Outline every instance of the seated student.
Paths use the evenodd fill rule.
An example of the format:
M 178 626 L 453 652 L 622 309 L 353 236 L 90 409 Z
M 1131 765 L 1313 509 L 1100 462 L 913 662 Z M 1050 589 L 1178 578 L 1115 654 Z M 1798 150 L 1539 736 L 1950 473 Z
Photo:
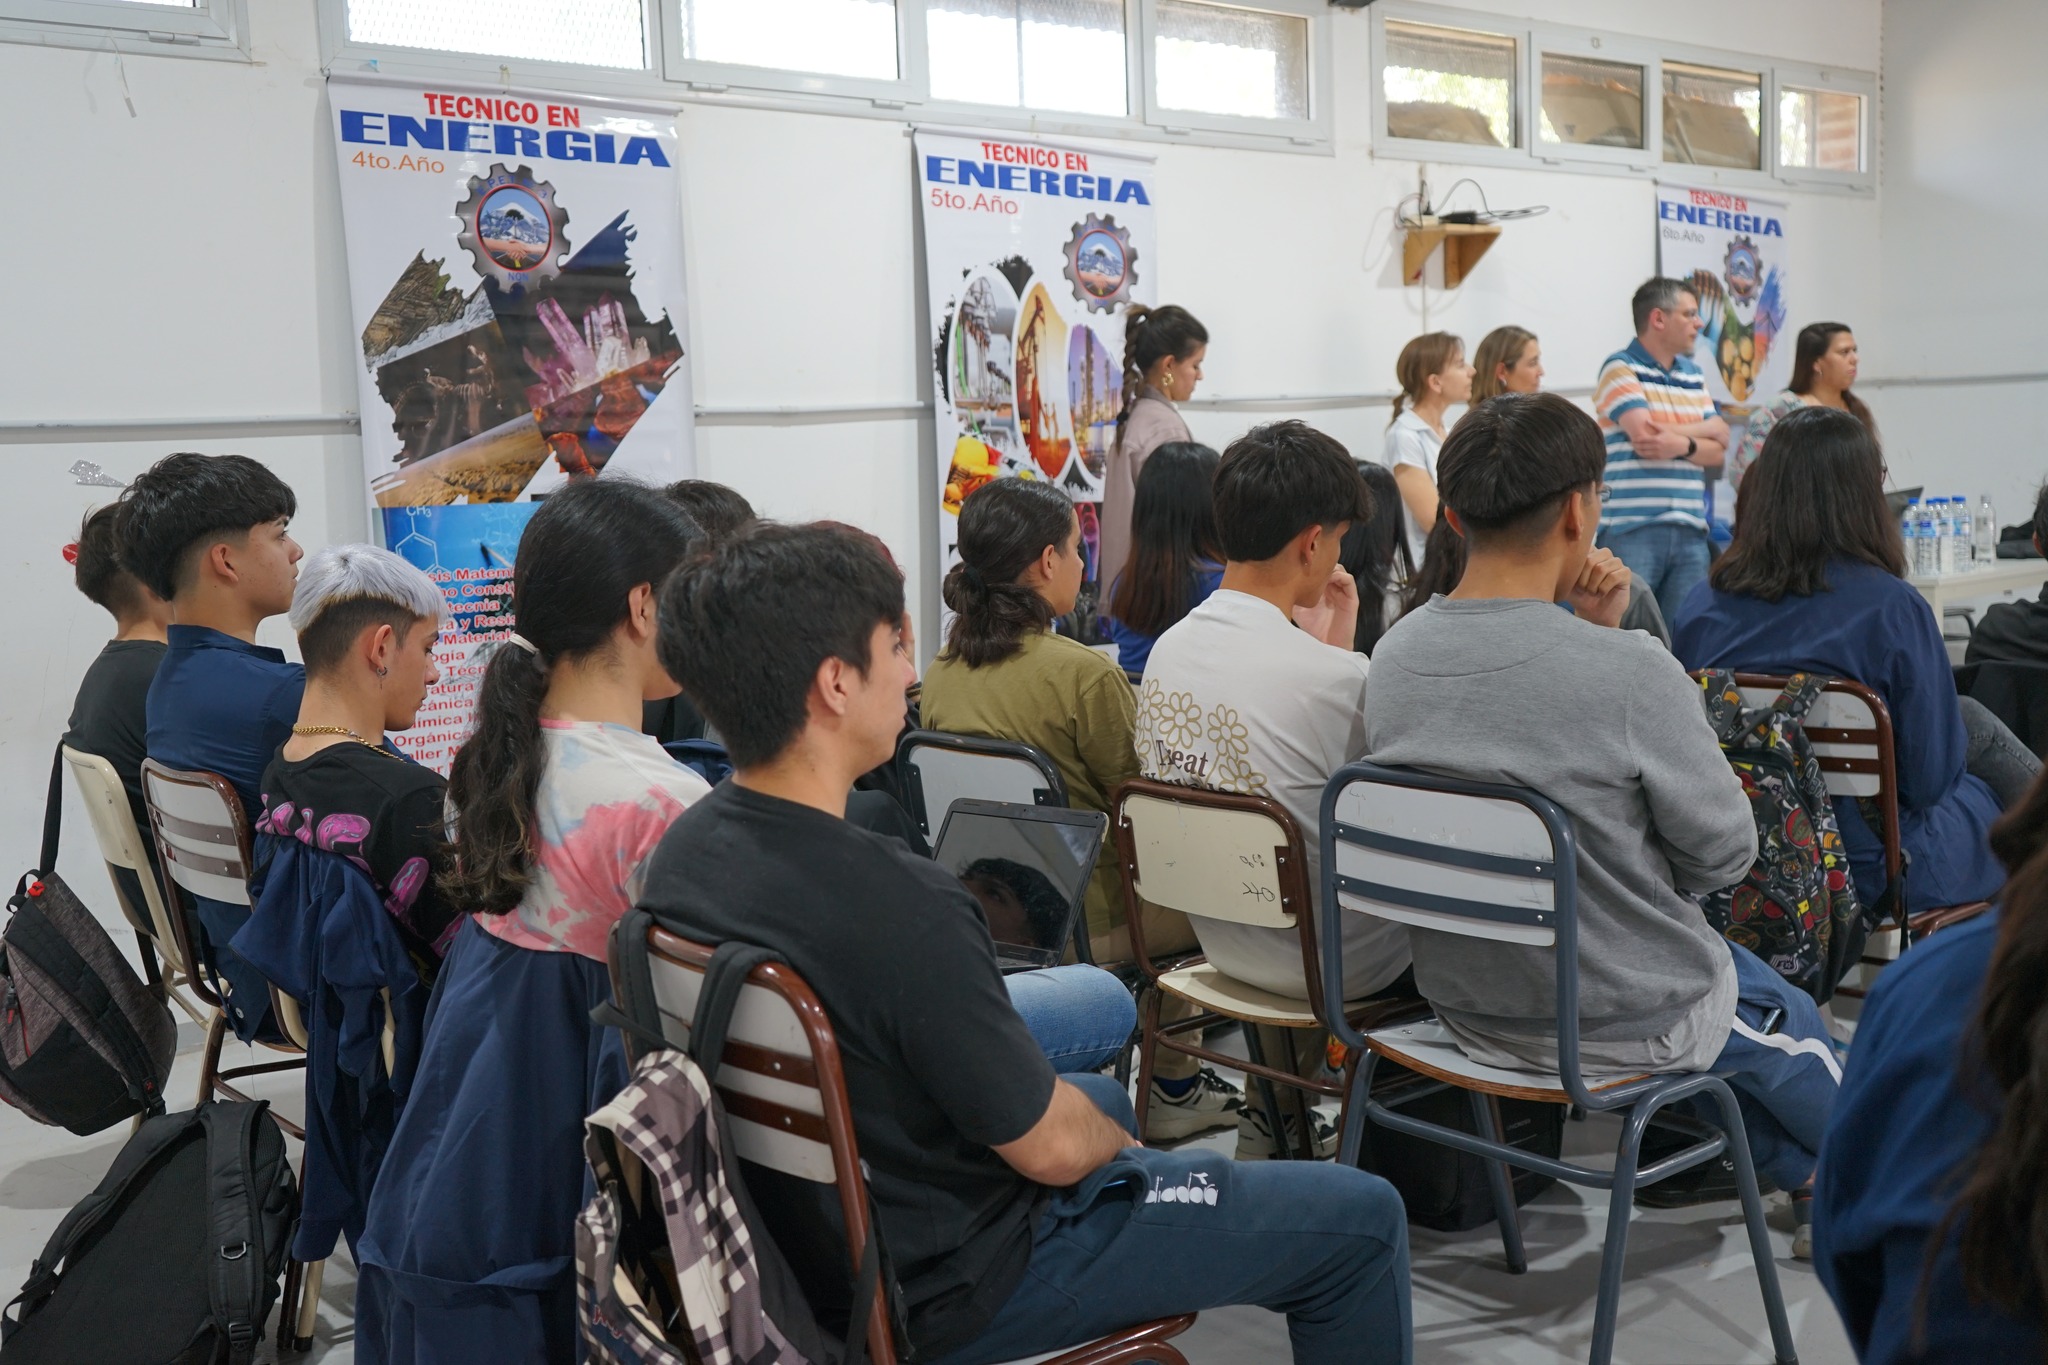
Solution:
M 2003 662 L 2048 663 L 2048 585 L 2036 600 L 2004 602 L 1989 606 L 1972 634 L 1965 652 L 1965 663 Z M 2039 491 L 2033 512 L 2031 541 L 2036 554 L 2048 555 L 2048 483 Z
M 1163 636 L 1154 648 L 1141 694 L 1137 737 L 1138 761 L 1146 777 L 1274 798 L 1293 815 L 1305 840 L 1309 886 L 1320 887 L 1319 819 L 1322 790 L 1335 770 L 1362 753 L 1368 660 L 1354 650 L 1359 594 L 1352 577 L 1337 564 L 1345 532 L 1375 511 L 1355 465 L 1340 443 L 1298 421 L 1256 427 L 1225 450 L 1215 481 L 1216 516 L 1226 566 L 1220 589 Z M 1307 996 L 1298 934 L 1201 918 L 1194 925 L 1204 953 L 1219 970 L 1260 989 L 1295 998 Z M 1346 919 L 1344 998 L 1354 1000 L 1389 990 L 1410 965 L 1403 928 L 1357 916 Z M 1270 1154 L 1276 1139 L 1260 1106 L 1251 1106 L 1240 1119 L 1238 1154 L 1244 1160 Z M 1295 1048 L 1296 1069 L 1320 1069 L 1323 1052 L 1319 1030 L 1267 1031 Z M 1316 1117 L 1316 1149 L 1334 1151 L 1335 1130 Z M 1269 1047 L 1274 1066 L 1288 1065 Z
M 1108 638 L 1119 647 L 1118 663 L 1129 676 L 1142 674 L 1155 639 L 1213 591 L 1221 576 L 1220 551 L 1216 548 L 1211 483 L 1218 455 L 1200 443 L 1176 441 L 1159 446 L 1146 461 L 1138 477 L 1132 509 L 1130 558 L 1108 595 L 1108 612 L 1101 620 Z
M 180 453 L 164 457 L 122 492 L 117 530 L 122 562 L 146 587 L 170 604 L 174 622 L 147 699 L 147 756 L 175 769 L 214 772 L 234 786 L 247 819 L 261 813 L 260 779 L 298 714 L 305 672 L 278 650 L 254 643 L 259 624 L 289 610 L 301 551 L 286 529 L 296 506 L 293 491 L 264 465 L 245 456 Z M 226 946 L 249 916 L 245 907 L 194 897 L 204 941 L 198 949 L 237 1036 L 248 1041 L 267 1029 L 270 1014 L 267 983 Z
M 1373 509 L 1370 516 L 1353 524 L 1343 537 L 1338 565 L 1352 575 L 1361 599 L 1353 645 L 1357 653 L 1369 656 L 1378 640 L 1400 615 L 1403 597 L 1418 567 L 1412 556 L 1403 521 L 1404 512 L 1400 487 L 1392 472 L 1376 462 L 1359 462 L 1356 466 L 1367 487 Z
M 1401 620 L 1376 651 L 1366 740 L 1372 762 L 1535 789 L 1571 815 L 1578 843 L 1581 1064 L 1588 1074 L 1717 1070 L 1734 1086 L 1758 1169 L 1789 1191 L 1808 1182 L 1840 1078 L 1816 1005 L 1748 950 L 1730 944 L 1708 924 L 1692 895 L 1739 880 L 1755 860 L 1758 841 L 1749 803 L 1705 719 L 1697 687 L 1674 658 L 1641 633 L 1619 629 L 1631 575 L 1611 551 L 1594 549 L 1606 452 L 1595 421 L 1559 395 L 1498 396 L 1470 412 L 1446 442 L 1438 468 L 1444 506 L 1468 544 L 1468 563 L 1457 588 Z M 1558 1066 L 1552 951 L 1411 927 L 1417 986 L 1464 1052 L 1488 1066 L 1550 1070 Z
M 980 487 L 964 501 L 958 525 L 959 563 L 950 570 L 942 586 L 945 603 L 956 612 L 945 647 L 926 672 L 921 695 L 921 724 L 930 729 L 1030 743 L 1047 755 L 1062 774 L 1071 807 L 1108 812 L 1111 790 L 1139 770 L 1133 747 L 1133 693 L 1125 672 L 1101 654 L 1050 630 L 1051 621 L 1073 609 L 1082 580 L 1081 529 L 1072 502 L 1052 484 L 1004 478 Z M 1148 1115 L 1148 1140 L 1173 1141 L 1237 1123 L 1243 1107 L 1240 1092 L 1192 1058 L 1175 1056 L 1158 1080 Z M 1119 866 L 1112 846 L 1105 845 L 1088 890 L 1085 909 L 1092 953 L 1097 962 L 1123 962 L 1132 956 Z M 1155 912 L 1145 925 L 1147 950 L 1156 955 L 1192 948 L 1194 939 L 1183 915 Z
M 1900 834 L 1911 865 L 1905 881 L 1909 911 L 1987 900 L 2002 880 L 1985 836 L 2004 805 L 2018 800 L 2040 763 L 1987 710 L 1960 707 L 1938 621 L 1926 601 L 1905 581 L 1901 534 L 1883 496 L 1884 461 L 1866 426 L 1844 411 L 1809 405 L 1782 416 L 1742 483 L 1734 543 L 1689 598 L 1674 627 L 1678 655 L 1688 669 L 1723 668 L 1777 675 L 1801 670 L 1860 681 L 1875 690 L 1890 712 L 1897 763 Z M 1880 835 L 1864 820 L 1856 799 L 1835 802 L 1859 893 L 1869 905 L 1886 891 Z
M 2037 1246 L 2044 1206 L 2040 1075 L 2045 997 L 2039 985 L 2048 963 L 2048 783 L 2036 783 L 2025 800 L 1993 828 L 1991 842 L 2010 873 L 1996 912 L 1937 934 L 1883 971 L 1865 1003 L 1816 1183 L 1815 1268 L 1840 1314 L 1859 1360 L 1871 1365 L 1899 1362 L 2034 1361 L 2043 1358 L 2048 1267 Z
M 663 592 L 663 638 L 690 642 L 668 660 L 729 743 L 739 771 L 678 821 L 656 851 L 641 904 L 677 932 L 712 943 L 738 939 L 780 952 L 820 997 L 845 1061 L 855 1129 L 915 1358 L 950 1365 L 1020 1359 L 1157 1316 L 1249 1301 L 1288 1311 L 1296 1362 L 1406 1361 L 1410 1356 L 1405 1216 L 1389 1185 L 1356 1169 L 1314 1164 L 1235 1165 L 1212 1152 L 1159 1153 L 1133 1142 L 1129 1098 L 1105 1076 L 1055 1077 L 1007 1000 L 975 896 L 940 868 L 839 818 L 849 783 L 892 751 L 910 668 L 901 577 L 863 537 L 817 525 L 757 527 L 687 566 Z
M 117 527 L 118 504 L 108 504 L 85 516 L 73 551 L 75 582 L 80 592 L 115 618 L 116 633 L 95 658 L 80 683 L 63 741 L 70 748 L 106 759 L 123 784 L 152 870 L 157 856 L 141 789 L 140 766 L 146 754 L 146 698 L 165 649 L 170 606 L 119 563 Z M 147 917 L 147 901 L 134 871 L 115 869 L 122 896 L 135 914 Z
M 709 542 L 721 541 L 757 517 L 754 509 L 742 495 L 727 486 L 706 480 L 686 479 L 670 484 L 663 493 L 686 513 Z M 664 744 L 684 740 L 708 739 L 703 718 L 688 698 L 679 693 L 672 697 L 648 702 L 644 708 L 642 730 Z
M 301 571 L 290 615 L 308 677 L 293 733 L 262 776 L 263 806 L 254 826 L 257 833 L 289 838 L 347 857 L 368 874 L 423 980 L 431 983 L 461 921 L 437 880 L 446 870 L 444 819 L 446 781 L 433 770 L 396 754 L 385 733 L 409 729 L 438 675 L 433 653 L 446 613 L 445 598 L 422 571 L 392 552 L 367 545 L 341 545 L 316 552 Z
M 616 1032 L 593 1025 L 588 1011 L 611 996 L 606 965 L 608 930 L 641 893 L 651 852 L 673 819 L 710 789 L 638 729 L 642 703 L 676 689 L 656 652 L 658 587 L 698 540 L 693 523 L 657 491 L 615 477 L 572 481 L 537 507 L 519 540 L 511 605 L 515 632 L 494 651 L 477 695 L 475 732 L 456 754 L 447 793 L 454 843 L 444 893 L 467 914 L 447 952 L 429 1011 L 414 1084 L 376 1181 L 358 1254 L 357 1350 L 365 1359 L 406 1362 L 571 1360 L 577 1355 L 573 1263 L 576 1215 L 584 1199 L 583 1117 L 615 1095 L 629 1079 Z

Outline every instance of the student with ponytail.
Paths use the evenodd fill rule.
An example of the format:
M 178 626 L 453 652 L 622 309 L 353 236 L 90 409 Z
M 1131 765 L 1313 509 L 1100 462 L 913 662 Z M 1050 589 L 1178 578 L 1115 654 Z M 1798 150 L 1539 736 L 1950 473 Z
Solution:
M 640 895 L 648 858 L 670 822 L 710 789 L 640 731 L 642 704 L 678 690 L 656 651 L 658 588 L 701 537 L 693 521 L 658 491 L 618 479 L 574 481 L 539 506 L 520 540 L 510 603 L 515 632 L 493 654 L 478 694 L 474 732 L 455 757 L 448 792 L 454 858 L 443 889 L 470 917 L 450 945 L 428 1016 L 418 1069 L 372 1196 L 358 1260 L 357 1353 L 367 1362 L 575 1359 L 574 1220 L 583 1200 L 582 1118 L 622 1089 L 628 1077 L 617 1033 L 592 1025 L 589 1010 L 608 999 L 607 932 Z
M 1102 506 L 1098 586 L 1104 599 L 1129 559 L 1137 476 L 1152 452 L 1165 443 L 1193 441 L 1192 434 L 1174 405 L 1191 397 L 1200 381 L 1209 333 L 1191 313 L 1176 304 L 1153 308 L 1134 304 L 1125 313 L 1125 348 L 1122 380 L 1124 405 L 1118 420 L 1117 436 L 1108 457 Z
M 1446 435 L 1445 411 L 1470 400 L 1476 369 L 1466 361 L 1462 339 L 1446 332 L 1432 332 L 1415 338 L 1405 345 L 1397 359 L 1396 376 L 1401 390 L 1395 399 L 1382 461 L 1393 473 L 1400 490 L 1411 563 L 1423 562 L 1428 534 L 1437 521 L 1436 461 Z
M 1001 478 L 974 491 L 963 504 L 958 526 L 959 560 L 942 583 L 944 603 L 956 613 L 944 648 L 926 672 L 920 697 L 925 728 L 1029 743 L 1046 754 L 1061 771 L 1072 807 L 1106 812 L 1115 785 L 1137 775 L 1134 693 L 1122 669 L 1102 654 L 1050 630 L 1053 619 L 1073 609 L 1082 581 L 1079 522 L 1069 498 L 1047 482 Z M 1173 1140 L 1236 1124 L 1242 1097 L 1213 1073 L 1184 1058 L 1185 1066 L 1160 1077 L 1148 1117 L 1148 1140 Z M 1085 901 L 1090 943 L 1097 962 L 1129 960 L 1127 912 L 1113 852 L 1099 858 Z M 1156 953 L 1196 947 L 1185 915 L 1155 912 L 1146 927 L 1147 948 Z

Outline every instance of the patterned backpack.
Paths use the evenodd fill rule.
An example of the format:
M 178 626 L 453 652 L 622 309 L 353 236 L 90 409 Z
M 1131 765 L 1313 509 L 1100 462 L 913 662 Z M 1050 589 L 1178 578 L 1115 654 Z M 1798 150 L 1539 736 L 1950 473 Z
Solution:
M 1733 673 L 1721 669 L 1701 678 L 1707 717 L 1750 802 L 1759 837 L 1759 854 L 1744 880 L 1701 899 L 1706 920 L 1733 942 L 1750 949 L 1788 981 L 1823 1004 L 1830 999 L 1842 977 L 1858 962 L 1876 913 L 1860 904 L 1824 775 L 1803 723 L 1827 679 L 1796 673 L 1770 706 L 1747 709 Z

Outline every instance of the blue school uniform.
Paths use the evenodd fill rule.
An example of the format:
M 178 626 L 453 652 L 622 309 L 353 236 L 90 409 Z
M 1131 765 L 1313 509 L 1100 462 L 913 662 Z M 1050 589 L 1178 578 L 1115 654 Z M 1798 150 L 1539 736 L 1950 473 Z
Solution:
M 1139 632 L 1106 614 L 1109 597 L 1105 596 L 1101 623 L 1107 638 L 1119 647 L 1118 664 L 1129 674 L 1142 674 L 1149 660 L 1149 655 L 1159 636 Z M 1203 564 L 1196 571 L 1194 587 L 1188 606 L 1190 610 L 1204 602 L 1220 586 L 1223 570 L 1221 565 Z
M 1986 834 L 2002 810 L 1991 788 L 1964 768 L 1968 742 L 1945 646 L 1930 606 L 1908 583 L 1872 565 L 1837 560 L 1827 570 L 1829 590 L 1809 596 L 1788 596 L 1777 603 L 1721 592 L 1706 581 L 1692 591 L 1673 626 L 1674 651 L 1689 670 L 1720 668 L 1775 674 L 1806 671 L 1859 681 L 1873 689 L 1889 709 L 1895 742 L 1902 845 L 1910 859 L 1907 906 L 1912 912 L 1988 899 L 2001 887 L 2004 874 L 1990 851 Z M 1885 888 L 1881 835 L 1865 822 L 1855 799 L 1841 798 L 1835 804 L 1859 893 L 1870 904 Z

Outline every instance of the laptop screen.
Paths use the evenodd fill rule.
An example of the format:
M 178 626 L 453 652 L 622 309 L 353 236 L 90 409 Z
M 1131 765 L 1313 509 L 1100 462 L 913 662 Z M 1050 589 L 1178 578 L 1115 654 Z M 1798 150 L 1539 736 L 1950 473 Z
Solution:
M 951 805 L 934 851 L 934 860 L 958 877 L 981 904 L 1000 959 L 1044 966 L 1061 960 L 1097 858 L 1108 819 L 1102 813 L 962 799 Z

